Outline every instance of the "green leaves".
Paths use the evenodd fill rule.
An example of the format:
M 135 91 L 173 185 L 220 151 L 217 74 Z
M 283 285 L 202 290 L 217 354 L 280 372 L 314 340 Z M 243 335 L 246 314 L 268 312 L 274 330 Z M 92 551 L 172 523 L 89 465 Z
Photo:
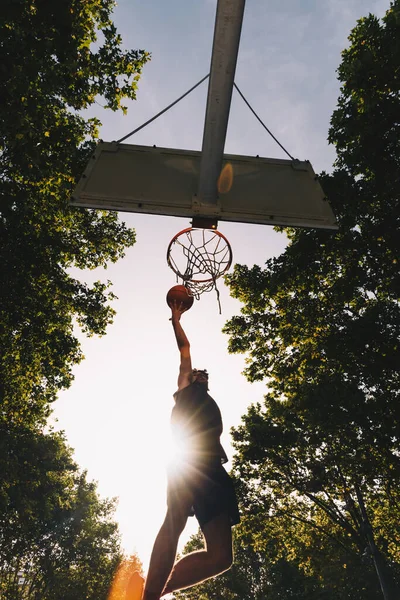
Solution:
M 101 123 L 97 118 L 85 119 L 80 111 L 91 106 L 99 94 L 111 110 L 119 109 L 124 98 L 135 99 L 137 82 L 150 54 L 142 50 L 122 50 L 120 37 L 111 19 L 114 2 L 107 0 L 57 0 L 4 0 L 2 7 L 3 26 L 0 31 L 0 251 L 1 277 L 0 318 L 0 524 L 1 596 L 13 598 L 25 596 L 46 600 L 105 599 L 120 556 L 116 524 L 112 520 L 114 502 L 98 500 L 95 484 L 87 482 L 85 474 L 80 474 L 61 435 L 43 433 L 52 403 L 60 390 L 68 387 L 73 380 L 72 369 L 83 357 L 74 328 L 77 324 L 88 335 L 103 335 L 116 313 L 110 304 L 115 298 L 109 281 L 87 284 L 72 276 L 71 267 L 94 269 L 118 260 L 135 241 L 135 235 L 112 211 L 77 210 L 68 206 L 71 194 L 94 148 Z M 18 586 L 18 571 L 23 573 L 27 588 L 23 591 Z
M 88 335 L 103 335 L 115 312 L 108 303 L 114 299 L 109 283 L 97 283 L 89 287 L 70 276 L 69 267 L 87 268 L 106 267 L 109 261 L 116 262 L 135 241 L 134 232 L 126 227 L 112 211 L 76 210 L 68 206 L 71 193 L 93 149 L 100 123 L 98 119 L 85 119 L 76 112 L 92 104 L 98 94 L 102 94 L 110 108 L 117 110 L 123 98 L 135 99 L 134 87 L 149 56 L 145 51 L 121 50 L 121 40 L 110 18 L 113 2 L 98 0 L 84 3 L 68 0 L 55 3 L 8 0 L 4 9 L 6 23 L 0 34 L 0 66 L 1 74 L 0 93 L 4 99 L 0 113 L 0 166 L 2 174 L 0 185 L 0 254 L 3 280 L 0 314 L 0 345 L 2 360 L 0 371 L 0 395 L 7 409 L 3 418 L 11 419 L 13 407 L 26 416 L 31 409 L 35 422 L 41 413 L 43 421 L 49 415 L 48 402 L 54 400 L 59 389 L 69 386 L 72 380 L 71 369 L 82 357 L 73 329 L 74 318 Z M 95 47 L 91 45 L 98 37 L 100 41 Z M 126 83 L 118 82 L 121 75 Z
M 359 20 L 357 27 L 349 35 L 351 46 L 342 53 L 343 60 L 338 70 L 339 79 L 342 83 L 342 92 L 337 108 L 332 117 L 329 139 L 336 147 L 338 155 L 337 165 L 348 170 L 354 176 L 370 179 L 388 177 L 392 170 L 396 168 L 396 158 L 399 152 L 399 125 L 397 117 L 400 106 L 400 80 L 397 66 L 400 55 L 400 46 L 398 35 L 400 8 L 397 1 L 392 3 L 381 23 L 373 14 Z
M 304 570 L 326 580 L 328 587 L 340 595 L 337 584 L 310 548 L 316 543 L 315 531 L 325 536 L 320 549 L 328 562 L 334 560 L 340 546 L 345 557 L 335 576 L 350 590 L 352 585 L 342 572 L 351 562 L 356 573 L 368 542 L 355 489 L 360 485 L 380 551 L 399 578 L 398 543 L 392 544 L 393 531 L 383 523 L 378 506 L 390 506 L 400 521 L 398 506 L 391 499 L 392 486 L 400 486 L 398 446 L 400 442 L 399 377 L 399 346 L 400 322 L 398 257 L 400 229 L 398 209 L 400 170 L 399 122 L 400 2 L 393 2 L 382 23 L 372 15 L 360 20 L 350 36 L 351 46 L 345 50 L 338 72 L 343 85 L 337 108 L 333 114 L 329 140 L 336 145 L 338 156 L 335 172 L 319 176 L 340 222 L 339 232 L 288 229 L 289 246 L 280 257 L 267 261 L 264 268 L 236 266 L 233 273 L 225 278 L 233 296 L 243 301 L 242 315 L 231 318 L 223 330 L 230 335 L 229 351 L 247 353 L 245 374 L 250 381 L 265 380 L 269 390 L 263 406 L 251 407 L 233 434 L 236 449 L 235 472 L 240 481 L 248 531 L 257 545 L 268 540 L 270 522 L 288 518 L 303 524 L 301 529 L 281 534 Z M 367 589 L 355 596 L 369 598 Z M 253 524 L 251 513 L 259 515 Z M 351 590 L 342 597 L 353 597 Z
M 24 590 L 29 591 L 30 597 L 47 600 L 72 599 L 77 597 L 106 600 L 114 572 L 121 559 L 117 526 L 112 520 L 116 502 L 98 498 L 95 484 L 87 481 L 85 473 L 80 473 L 71 456 L 71 449 L 66 446 L 63 435 L 59 433 L 44 433 L 39 430 L 34 431 L 23 423 L 0 426 L 0 469 L 3 476 L 0 498 L 0 554 L 2 561 L 0 588 L 6 597 L 20 597 L 21 590 L 14 576 L 19 571 L 24 578 Z

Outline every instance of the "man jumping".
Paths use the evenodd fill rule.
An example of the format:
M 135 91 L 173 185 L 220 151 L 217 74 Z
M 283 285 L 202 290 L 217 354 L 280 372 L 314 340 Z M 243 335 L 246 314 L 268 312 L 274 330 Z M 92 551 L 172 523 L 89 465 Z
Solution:
M 233 560 L 231 527 L 240 521 L 236 497 L 232 480 L 222 465 L 228 460 L 220 441 L 222 430 L 221 413 L 216 403 L 208 393 L 208 375 L 206 371 L 192 368 L 189 342 L 180 322 L 183 308 L 174 302 L 171 319 L 180 355 L 180 367 L 178 379 L 178 389 L 174 395 L 175 405 L 172 411 L 171 420 L 172 431 L 180 449 L 179 459 L 168 472 L 167 513 L 154 544 L 143 594 L 138 583 L 138 574 L 133 578 L 129 600 L 159 600 L 163 595 L 192 586 L 229 569 Z M 188 554 L 175 563 L 178 541 L 189 517 L 194 515 L 197 519 L 205 540 L 205 549 Z

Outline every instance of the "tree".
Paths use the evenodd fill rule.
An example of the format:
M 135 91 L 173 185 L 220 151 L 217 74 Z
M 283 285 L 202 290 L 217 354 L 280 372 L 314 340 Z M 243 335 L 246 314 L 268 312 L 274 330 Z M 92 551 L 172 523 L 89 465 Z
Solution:
M 87 481 L 86 474 L 79 471 L 62 433 L 41 434 L 30 427 L 13 426 L 7 431 L 2 426 L 0 440 L 0 471 L 9 474 L 1 489 L 0 509 L 0 590 L 3 597 L 9 600 L 20 598 L 51 600 L 83 598 L 98 600 L 107 598 L 114 573 L 122 559 L 117 525 L 113 520 L 115 501 L 98 499 L 95 483 Z M 138 558 L 134 555 L 131 560 L 141 569 Z
M 73 330 L 75 321 L 89 335 L 102 335 L 115 314 L 108 302 L 114 297 L 109 290 L 110 284 L 97 282 L 91 287 L 73 278 L 68 269 L 73 266 L 92 269 L 124 256 L 124 249 L 134 243 L 134 232 L 121 223 L 114 212 L 72 209 L 69 205 L 69 198 L 94 146 L 100 123 L 96 118 L 85 119 L 81 113 L 101 96 L 107 108 L 125 110 L 121 103 L 124 98 L 134 99 L 141 71 L 149 56 L 144 50 L 122 50 L 122 41 L 111 19 L 113 0 L 93 0 L 84 3 L 77 0 L 50 1 L 6 0 L 2 8 L 3 22 L 0 34 L 0 94 L 3 100 L 0 110 L 0 259 L 2 267 L 0 309 L 0 394 L 3 418 L 9 422 L 45 421 L 57 392 L 71 384 L 71 367 L 83 358 Z
M 394 579 L 400 576 L 398 523 L 400 517 L 397 493 L 400 477 L 399 344 L 400 324 L 398 254 L 400 216 L 396 208 L 399 200 L 400 156 L 398 115 L 400 110 L 400 1 L 394 1 L 381 22 L 373 15 L 360 19 L 350 35 L 350 47 L 344 51 L 338 72 L 342 85 L 338 106 L 332 117 L 329 139 L 336 147 L 338 157 L 332 175 L 322 174 L 320 179 L 339 221 L 339 233 L 286 229 L 290 244 L 280 257 L 267 261 L 265 268 L 236 266 L 233 274 L 227 277 L 232 295 L 243 302 L 242 314 L 230 320 L 224 329 L 230 336 L 230 352 L 247 352 L 248 364 L 245 373 L 250 381 L 266 379 L 269 390 L 264 405 L 251 406 L 242 426 L 233 433 L 237 450 L 236 467 L 241 478 L 248 483 L 253 505 L 257 506 L 257 487 L 261 482 L 262 504 L 277 519 L 283 512 L 307 526 L 310 540 L 315 529 L 343 544 L 349 557 L 360 556 L 376 547 L 373 556 L 381 584 L 385 589 L 388 580 L 382 560 Z M 390 523 L 383 523 L 380 507 L 391 516 Z M 383 590 L 387 598 L 391 590 Z
M 234 562 L 232 567 L 225 573 L 188 589 L 174 593 L 178 600 L 215 600 L 222 598 L 229 600 L 337 600 L 338 596 L 323 589 L 317 578 L 311 574 L 306 574 L 299 564 L 297 559 L 290 555 L 290 549 L 285 548 L 280 536 L 281 532 L 269 530 L 270 535 L 267 541 L 264 536 L 262 544 L 254 543 L 253 535 L 247 532 L 246 517 L 239 526 L 235 528 L 233 533 L 234 551 Z M 199 534 L 192 537 L 184 549 L 184 554 L 203 548 L 203 537 Z M 265 520 L 262 524 L 263 529 L 268 528 L 268 524 Z
M 71 209 L 69 198 L 94 147 L 101 122 L 96 118 L 84 118 L 84 112 L 99 96 L 107 109 L 124 111 L 123 98 L 135 99 L 138 81 L 149 54 L 143 50 L 122 50 L 122 41 L 111 19 L 114 2 L 110 0 L 29 0 L 3 0 L 0 35 L 0 262 L 1 266 L 0 307 L 0 468 L 0 560 L 2 597 L 11 599 L 23 597 L 47 599 L 105 598 L 115 569 L 121 558 L 116 524 L 112 520 L 114 501 L 98 499 L 95 484 L 88 482 L 85 473 L 80 473 L 61 434 L 45 433 L 46 421 L 58 391 L 71 385 L 73 366 L 83 358 L 74 330 L 76 324 L 88 335 L 103 335 L 115 312 L 109 303 L 113 298 L 109 282 L 87 285 L 71 276 L 70 267 L 93 269 L 118 260 L 135 240 L 134 231 L 126 227 L 113 212 Z M 19 571 L 26 581 L 18 587 Z

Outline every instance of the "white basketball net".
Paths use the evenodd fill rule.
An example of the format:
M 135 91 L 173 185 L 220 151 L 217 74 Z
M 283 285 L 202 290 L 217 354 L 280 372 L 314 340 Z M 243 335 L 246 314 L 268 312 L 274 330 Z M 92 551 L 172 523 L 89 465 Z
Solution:
M 228 270 L 232 262 L 232 251 L 228 241 L 220 232 L 210 229 L 198 229 L 188 228 L 175 236 L 168 247 L 167 260 L 170 267 L 182 282 L 196 299 L 204 292 L 215 289 L 219 300 L 219 292 L 216 285 L 216 280 Z M 220 312 L 221 307 L 219 302 Z

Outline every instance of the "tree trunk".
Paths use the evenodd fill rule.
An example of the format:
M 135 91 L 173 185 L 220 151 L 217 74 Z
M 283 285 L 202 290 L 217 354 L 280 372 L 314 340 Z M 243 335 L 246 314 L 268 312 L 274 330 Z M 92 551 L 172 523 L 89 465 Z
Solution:
M 362 517 L 362 530 L 367 540 L 371 554 L 378 577 L 384 599 L 385 600 L 396 600 L 395 596 L 394 585 L 388 573 L 387 564 L 375 543 L 373 530 L 368 517 L 360 488 L 356 481 L 354 485 Z

